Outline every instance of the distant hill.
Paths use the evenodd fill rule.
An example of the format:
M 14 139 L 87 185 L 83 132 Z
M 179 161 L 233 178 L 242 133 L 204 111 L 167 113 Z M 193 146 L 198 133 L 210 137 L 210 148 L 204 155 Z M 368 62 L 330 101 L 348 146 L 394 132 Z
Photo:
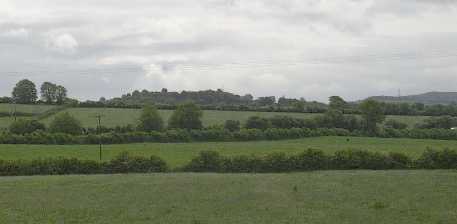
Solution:
M 390 96 L 377 96 L 369 97 L 369 99 L 373 99 L 378 101 L 389 102 L 399 102 L 418 103 L 422 103 L 427 105 L 442 104 L 446 104 L 444 105 L 455 103 L 457 103 L 457 92 L 430 92 L 422 94 L 403 96 L 398 97 Z

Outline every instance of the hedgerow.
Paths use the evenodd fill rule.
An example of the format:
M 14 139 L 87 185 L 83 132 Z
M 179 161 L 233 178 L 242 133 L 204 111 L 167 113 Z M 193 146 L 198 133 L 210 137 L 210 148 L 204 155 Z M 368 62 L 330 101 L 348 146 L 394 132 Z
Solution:
M 417 159 L 413 159 L 402 153 L 392 153 L 384 154 L 376 152 L 357 150 L 348 150 L 338 151 L 331 155 L 325 154 L 322 150 L 308 149 L 301 153 L 293 155 L 278 152 L 265 155 L 242 155 L 229 157 L 220 155 L 217 151 L 202 151 L 185 166 L 171 170 L 165 161 L 158 157 L 152 156 L 148 158 L 139 156 L 132 156 L 124 152 L 108 162 L 100 162 L 84 160 L 62 158 L 48 159 L 8 161 L 0 160 L 0 176 L 37 175 L 91 174 L 141 173 L 170 172 L 170 171 L 187 172 L 246 173 L 272 173 L 295 172 L 318 170 L 356 170 L 360 169 L 373 170 L 412 169 L 457 169 L 457 152 L 449 149 L 439 150 L 428 149 Z

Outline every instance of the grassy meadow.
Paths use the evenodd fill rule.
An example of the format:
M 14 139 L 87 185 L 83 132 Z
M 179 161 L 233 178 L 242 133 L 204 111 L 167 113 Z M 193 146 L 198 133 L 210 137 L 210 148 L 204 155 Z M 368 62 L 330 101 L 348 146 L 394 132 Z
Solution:
M 122 126 L 130 124 L 135 125 L 140 114 L 140 109 L 105 108 L 68 108 L 58 113 L 68 112 L 81 121 L 84 127 L 97 127 L 97 120 L 95 116 L 99 115 L 103 115 L 102 124 L 107 127 Z M 318 115 L 314 113 L 296 113 L 274 112 L 262 112 L 240 111 L 219 111 L 207 110 L 203 112 L 203 117 L 202 119 L 204 126 L 217 125 L 223 124 L 227 120 L 238 120 L 243 123 L 251 116 L 272 117 L 278 115 L 283 115 L 298 118 L 311 118 Z M 41 114 L 56 107 L 51 105 L 16 105 L 16 109 L 18 112 L 29 113 L 37 115 Z M 411 127 L 427 118 L 426 116 L 399 116 L 393 115 L 391 116 L 387 116 L 387 119 L 394 119 L 406 123 Z M 8 127 L 14 119 L 11 117 L 0 117 L 0 130 L 8 128 Z M 0 112 L 5 112 L 9 113 L 14 110 L 14 104 L 0 104 Z M 166 122 L 173 112 L 172 110 L 160 110 L 159 112 Z M 48 125 L 54 117 L 54 116 L 50 116 L 40 121 Z M 20 117 L 26 119 L 29 117 Z
M 103 159 L 107 160 L 111 159 L 123 151 L 127 151 L 133 155 L 149 156 L 154 155 L 158 156 L 164 159 L 170 166 L 175 167 L 186 164 L 202 150 L 215 150 L 226 156 L 241 155 L 249 155 L 251 154 L 262 155 L 274 152 L 297 153 L 301 152 L 309 148 L 320 149 L 328 153 L 332 153 L 339 150 L 348 149 L 359 149 L 384 153 L 393 152 L 401 152 L 416 158 L 428 147 L 432 147 L 435 149 L 442 149 L 446 148 L 457 149 L 457 141 L 435 140 L 403 139 L 391 139 L 360 137 L 315 137 L 293 140 L 271 141 L 239 142 L 216 142 L 194 143 L 147 143 L 108 145 L 103 146 Z M 77 158 L 85 160 L 98 160 L 99 156 L 98 145 L 0 145 L 0 159 L 7 160 L 29 160 L 41 158 L 53 158 L 58 157 Z
M 130 124 L 135 124 L 140 114 L 140 109 L 134 109 L 104 108 L 70 108 L 65 111 L 71 114 L 81 121 L 84 127 L 96 127 L 97 121 L 95 116 L 99 114 L 103 115 L 102 121 L 104 126 L 111 127 L 118 125 L 122 126 Z M 262 112 L 240 111 L 216 111 L 208 110 L 203 112 L 203 117 L 202 119 L 204 126 L 217 125 L 223 124 L 227 120 L 238 120 L 243 123 L 251 116 L 272 117 L 278 115 L 283 115 L 298 118 L 310 118 L 320 114 L 312 113 L 296 113 L 274 112 Z M 427 118 L 426 116 L 387 116 L 387 119 L 394 119 L 406 123 L 411 127 Z M 166 122 L 173 112 L 172 110 L 160 110 L 159 112 Z M 52 116 L 42 121 L 48 123 L 54 118 Z
M 346 224 L 361 223 L 382 224 L 386 223 L 407 224 L 446 224 L 457 223 L 457 171 L 433 171 L 415 170 L 413 171 L 325 171 L 285 174 L 197 174 L 189 173 L 68 176 L 0 177 L 0 223 L 104 223 L 108 224 L 125 223 L 187 223 L 192 224 L 221 223 L 260 223 L 333 223 Z

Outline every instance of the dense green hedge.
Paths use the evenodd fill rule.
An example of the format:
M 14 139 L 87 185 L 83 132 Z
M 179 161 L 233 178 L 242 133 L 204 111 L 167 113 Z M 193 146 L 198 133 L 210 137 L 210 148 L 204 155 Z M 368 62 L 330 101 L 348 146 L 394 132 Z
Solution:
M 251 129 L 245 129 L 235 132 L 231 132 L 227 130 L 221 129 L 193 130 L 169 130 L 162 132 L 140 132 L 118 133 L 105 133 L 101 135 L 90 134 L 77 136 L 66 134 L 42 132 L 36 132 L 31 134 L 19 135 L 8 133 L 4 133 L 0 134 L 0 144 L 98 144 L 101 138 L 102 143 L 107 144 L 135 143 L 144 142 L 184 142 L 207 141 L 237 141 L 268 140 L 291 139 L 318 136 L 347 136 L 351 134 L 349 131 L 342 129 L 301 129 L 297 128 L 287 129 L 278 129 L 272 128 L 267 130 Z
M 148 158 L 136 156 L 130 156 L 125 152 L 108 162 L 84 161 L 76 159 L 67 159 L 63 158 L 27 161 L 0 161 L 0 176 L 37 175 L 89 174 L 141 173 L 164 172 L 174 171 L 183 172 L 209 172 L 232 173 L 269 173 L 292 172 L 319 170 L 353 170 L 357 169 L 378 170 L 401 169 L 457 169 L 457 151 L 444 149 L 440 151 L 428 149 L 417 159 L 413 159 L 401 153 L 395 153 L 383 154 L 375 152 L 356 150 L 349 150 L 339 151 L 331 155 L 325 154 L 322 150 L 308 149 L 301 153 L 293 155 L 288 155 L 284 153 L 274 153 L 263 156 L 249 155 L 243 155 L 230 157 L 222 156 L 216 151 L 203 151 L 183 167 L 170 171 L 166 162 L 155 156 Z
M 78 136 L 58 133 L 51 133 L 40 131 L 29 134 L 18 135 L 7 132 L 0 133 L 0 144 L 98 144 L 101 138 L 102 143 L 107 144 L 139 143 L 144 142 L 187 142 L 220 141 L 244 141 L 267 140 L 276 140 L 295 139 L 308 137 L 329 136 L 357 136 L 362 137 L 369 136 L 365 132 L 357 131 L 349 131 L 344 129 L 332 128 L 333 129 L 323 128 L 316 129 L 300 128 L 283 129 L 277 128 L 270 128 L 265 130 L 255 129 L 243 129 L 232 132 L 228 130 L 222 129 L 184 130 L 169 130 L 161 132 L 135 132 L 117 133 L 113 132 L 100 135 L 93 134 L 79 135 Z M 434 139 L 447 140 L 457 140 L 457 131 L 448 129 L 406 129 L 402 130 L 386 128 L 380 131 L 375 137 L 390 138 Z
M 149 158 L 130 156 L 126 153 L 121 153 L 118 157 L 108 162 L 101 163 L 94 161 L 84 161 L 76 159 L 70 159 L 62 158 L 27 161 L 0 161 L 0 176 L 38 175 L 52 175 L 75 174 L 94 174 L 133 173 L 165 172 L 168 171 L 167 164 L 160 158 L 153 156 Z
M 437 151 L 429 149 L 424 152 L 416 161 L 401 153 L 396 153 L 382 154 L 377 152 L 373 152 L 358 150 L 347 150 L 339 151 L 332 155 L 328 155 L 320 150 L 310 149 L 296 155 L 288 155 L 284 153 L 275 153 L 264 156 L 245 155 L 230 157 L 225 157 L 214 151 L 203 151 L 187 165 L 181 171 L 200 172 L 244 173 L 257 172 L 275 173 L 278 172 L 293 172 L 317 170 L 350 170 L 359 169 L 378 170 L 401 169 L 457 169 L 457 152 L 450 150 Z

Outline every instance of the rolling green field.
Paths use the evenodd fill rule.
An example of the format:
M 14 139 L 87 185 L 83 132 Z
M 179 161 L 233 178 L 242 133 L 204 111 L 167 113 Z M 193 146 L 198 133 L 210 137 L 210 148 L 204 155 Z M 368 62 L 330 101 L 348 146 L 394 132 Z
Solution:
M 15 110 L 18 112 L 28 113 L 35 114 L 40 114 L 45 112 L 56 107 L 57 106 L 49 105 L 31 105 L 15 104 L 17 105 L 11 104 L 0 104 L 0 112 L 12 112 Z
M 317 137 L 292 140 L 274 141 L 238 142 L 217 142 L 195 143 L 145 143 L 135 144 L 105 145 L 103 148 L 103 159 L 107 160 L 111 159 L 123 151 L 127 151 L 133 155 L 149 156 L 156 155 L 167 161 L 170 166 L 175 167 L 186 164 L 202 150 L 215 150 L 226 156 L 241 155 L 249 155 L 251 154 L 262 155 L 274 152 L 297 153 L 301 152 L 308 148 L 321 149 L 328 153 L 332 153 L 339 150 L 350 149 L 357 149 L 381 152 L 383 153 L 392 152 L 401 152 L 416 158 L 428 147 L 432 147 L 435 149 L 442 149 L 446 148 L 457 149 L 457 141 L 435 140 L 401 139 L 392 139 L 357 137 Z M 58 157 L 77 158 L 87 160 L 98 160 L 99 156 L 98 145 L 67 145 L 63 146 L 49 145 L 0 145 L 0 159 L 7 160 L 30 160 L 40 158 L 53 158 Z
M 130 124 L 135 125 L 140 114 L 140 109 L 106 108 L 69 108 L 59 112 L 61 113 L 64 111 L 68 112 L 81 121 L 84 127 L 96 127 L 97 121 L 95 116 L 100 114 L 103 115 L 102 122 L 105 127 L 124 126 Z M 227 120 L 238 120 L 243 123 L 251 116 L 272 117 L 278 115 L 283 115 L 298 118 L 310 118 L 319 114 L 311 113 L 296 113 L 274 112 L 262 112 L 240 111 L 214 111 L 208 110 L 203 113 L 203 119 L 204 126 L 217 125 L 223 124 Z M 41 114 L 56 107 L 57 106 L 45 105 L 16 105 L 17 111 L 26 113 Z M 387 119 L 394 119 L 406 123 L 411 127 L 427 118 L 426 116 L 399 116 L 393 115 L 391 116 L 387 116 Z M 11 117 L 0 117 L 0 129 L 6 129 L 13 120 Z M 0 104 L 0 112 L 10 112 L 14 110 L 12 104 Z M 173 111 L 171 110 L 159 110 L 160 113 L 166 122 Z M 50 116 L 41 121 L 47 124 L 51 122 L 54 116 Z
M 423 171 L 326 171 L 286 174 L 199 174 L 185 173 L 132 175 L 52 176 L 18 177 L 0 177 L 0 223 L 104 223 L 108 224 L 125 223 L 187 223 L 191 224 L 228 223 L 246 224 L 257 223 L 298 223 L 347 224 L 360 223 L 383 224 L 387 223 L 406 224 L 457 224 L 457 171 Z
M 81 121 L 84 127 L 96 127 L 97 121 L 95 116 L 99 114 L 103 115 L 102 121 L 104 126 L 111 127 L 118 125 L 122 126 L 130 124 L 135 124 L 140 114 L 140 110 L 138 109 L 100 108 L 70 108 L 65 110 Z M 202 120 L 205 126 L 222 124 L 227 120 L 238 120 L 243 123 L 251 116 L 272 117 L 278 115 L 283 115 L 298 118 L 310 118 L 319 114 L 311 113 L 295 113 L 273 112 L 261 112 L 239 111 L 214 111 L 209 110 L 204 111 Z M 406 123 L 411 127 L 428 117 L 423 116 L 388 116 L 387 119 L 394 119 Z M 166 122 L 173 111 L 171 110 L 160 110 L 159 112 Z M 52 116 L 44 120 L 45 123 L 49 123 L 53 118 Z

